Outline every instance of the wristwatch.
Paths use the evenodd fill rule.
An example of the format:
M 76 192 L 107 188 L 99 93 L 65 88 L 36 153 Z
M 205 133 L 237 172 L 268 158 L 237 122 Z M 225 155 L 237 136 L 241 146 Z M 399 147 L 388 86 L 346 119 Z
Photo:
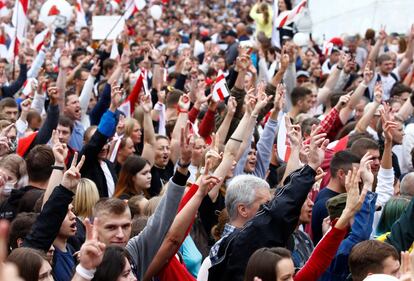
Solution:
M 188 168 L 190 166 L 191 162 L 191 161 L 187 163 L 183 164 L 184 163 L 181 163 L 180 159 L 177 163 L 178 166 L 182 168 Z

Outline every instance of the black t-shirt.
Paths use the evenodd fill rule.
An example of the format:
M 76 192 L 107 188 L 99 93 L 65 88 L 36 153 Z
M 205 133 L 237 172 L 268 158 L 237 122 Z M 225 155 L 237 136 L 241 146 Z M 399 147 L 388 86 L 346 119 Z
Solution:
M 170 159 L 165 168 L 161 168 L 157 167 L 154 165 L 151 169 L 151 173 L 152 177 L 151 182 L 151 186 L 148 190 L 149 193 L 151 197 L 157 196 L 161 192 L 162 188 L 163 185 L 167 183 L 174 173 L 174 165 Z
M 200 218 L 203 226 L 209 238 L 209 246 L 213 245 L 215 242 L 211 234 L 211 230 L 218 222 L 218 218 L 219 212 L 225 208 L 225 196 L 220 192 L 215 202 L 213 202 L 209 196 L 205 196 L 200 206 L 199 211 Z

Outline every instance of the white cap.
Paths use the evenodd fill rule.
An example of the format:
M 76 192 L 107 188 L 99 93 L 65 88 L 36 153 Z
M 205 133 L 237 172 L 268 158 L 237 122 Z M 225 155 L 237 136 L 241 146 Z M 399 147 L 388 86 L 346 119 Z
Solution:
M 399 279 L 393 276 L 384 274 L 372 274 L 374 275 L 370 275 L 365 278 L 364 281 L 399 281 Z

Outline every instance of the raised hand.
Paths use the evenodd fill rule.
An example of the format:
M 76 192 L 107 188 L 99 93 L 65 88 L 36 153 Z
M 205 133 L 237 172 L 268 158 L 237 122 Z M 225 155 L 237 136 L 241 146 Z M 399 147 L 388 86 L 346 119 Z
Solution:
M 213 189 L 216 185 L 220 183 L 221 179 L 210 174 L 209 170 L 211 166 L 211 159 L 208 159 L 206 162 L 203 175 L 201 177 L 201 181 L 199 185 L 199 188 L 196 193 L 203 197 L 207 195 L 209 191 Z
M 414 279 L 414 255 L 412 252 L 411 254 L 407 251 L 403 252 L 401 252 L 401 263 L 400 272 L 401 274 L 399 280 L 402 281 L 413 281 Z
M 365 84 L 367 86 L 373 78 L 374 74 L 374 73 L 371 69 L 371 63 L 372 62 L 368 61 L 365 67 L 363 74 L 363 81 Z
M 98 237 L 97 226 L 99 223 L 98 217 L 94 219 L 94 225 L 91 224 L 87 217 L 84 222 L 86 229 L 86 239 L 80 250 L 79 261 L 80 259 L 80 265 L 84 268 L 88 270 L 93 270 L 97 268 L 101 264 L 105 250 L 105 243 L 99 242 Z
M 386 26 L 381 26 L 379 33 L 379 38 L 383 43 L 386 40 L 387 36 L 387 34 L 385 30 Z
M 339 99 L 339 100 L 335 106 L 335 109 L 336 107 L 337 111 L 339 111 L 346 106 L 349 101 L 350 101 L 351 95 L 354 92 L 352 91 L 345 95 L 342 95 Z
M 274 110 L 278 112 L 280 112 L 282 109 L 284 105 L 285 100 L 286 88 L 284 84 L 281 83 L 277 85 L 275 98 L 274 101 Z
M 372 185 L 374 181 L 374 176 L 371 170 L 371 163 L 373 162 L 372 157 L 368 151 L 362 158 L 360 161 L 359 172 L 364 185 L 365 186 L 372 188 Z
M 20 106 L 21 106 L 22 113 L 26 113 L 26 114 L 30 111 L 31 105 L 32 102 L 31 102 L 30 98 L 29 98 L 25 99 L 25 100 L 21 102 Z
M 10 131 L 14 126 L 15 128 L 15 123 L 13 123 L 9 125 L 4 128 L 0 131 L 0 137 L 8 137 Z
M 69 55 L 69 51 L 68 49 L 64 49 L 62 52 L 59 62 L 59 65 L 61 69 L 66 69 L 70 67 L 71 65 L 71 60 Z
M 340 58 L 338 62 L 338 66 L 339 68 L 343 68 L 347 62 L 348 61 L 352 59 L 350 55 L 342 51 L 341 52 Z
M 280 59 L 280 70 L 281 70 L 285 71 L 289 65 L 290 61 L 290 58 L 288 54 L 284 53 L 284 55 L 283 53 Z
M 368 190 L 365 186 L 360 193 L 359 184 L 361 171 L 356 168 L 352 168 L 354 169 L 349 171 L 345 179 L 345 185 L 347 192 L 347 197 L 346 204 L 345 208 L 343 212 L 352 217 L 360 210 L 365 199 Z
M 114 82 L 111 86 L 111 100 L 110 111 L 115 112 L 117 109 L 122 103 L 122 97 L 124 90 L 118 86 L 116 82 Z
M 234 115 L 236 111 L 237 106 L 237 102 L 234 96 L 230 96 L 227 105 L 227 114 L 230 114 L 231 116 L 235 116 Z
M 262 109 L 270 102 L 273 97 L 274 96 L 267 96 L 265 92 L 265 86 L 266 88 L 265 82 L 264 84 L 262 80 L 257 87 L 257 102 L 256 104 L 253 112 L 257 114 L 259 114 Z
M 252 88 L 248 89 L 246 94 L 244 103 L 246 104 L 246 109 L 247 113 L 252 114 L 256 104 L 257 100 L 255 95 L 255 91 L 254 87 L 250 87 Z
M 100 61 L 101 60 L 97 59 L 92 67 L 92 68 L 90 72 L 91 75 L 95 77 L 97 77 L 97 75 L 98 75 L 101 68 L 100 65 Z
M 377 81 L 374 90 L 374 102 L 378 104 L 381 104 L 382 102 L 383 94 L 383 90 L 382 83 L 379 81 Z
M 180 160 L 179 160 L 181 164 L 187 164 L 191 162 L 192 154 L 194 146 L 194 140 L 191 134 L 189 134 L 189 126 L 191 126 L 191 123 L 187 123 L 187 125 L 185 128 L 181 128 L 180 145 Z
M 248 70 L 250 64 L 249 59 L 249 57 L 244 55 L 239 55 L 236 60 L 236 65 L 237 71 L 247 71 L 247 68 Z
M 141 96 L 141 101 L 140 105 L 144 112 L 145 113 L 150 113 L 152 109 L 152 103 L 151 96 L 149 95 L 147 96 Z
M 57 105 L 59 102 L 60 96 L 57 87 L 50 87 L 47 89 L 47 93 L 49 97 L 51 105 Z
M 57 130 L 53 130 L 52 135 L 51 141 L 53 146 L 52 147 L 53 154 L 55 159 L 55 165 L 65 165 L 65 161 L 67 157 L 68 153 L 68 149 L 66 144 L 60 142 Z
M 293 147 L 300 148 L 301 144 L 302 135 L 301 133 L 301 129 L 300 125 L 292 125 L 291 121 L 289 116 L 285 115 L 285 121 L 288 132 L 288 136 L 290 143 L 291 147 Z
M 190 99 L 188 95 L 186 93 L 179 98 L 179 100 L 178 104 L 180 112 L 188 112 L 190 105 Z
M 82 167 L 85 160 L 84 154 L 78 164 L 77 162 L 78 154 L 79 153 L 75 152 L 71 165 L 71 167 L 64 173 L 61 185 L 68 189 L 72 191 L 75 191 L 81 177 L 80 170 Z
M 329 141 L 328 139 L 325 139 L 326 135 L 326 133 L 319 133 L 319 132 L 321 128 L 322 127 L 314 125 L 313 124 L 312 129 L 310 136 L 310 143 L 308 157 L 308 165 L 316 171 L 323 161 L 325 155 L 325 151 Z

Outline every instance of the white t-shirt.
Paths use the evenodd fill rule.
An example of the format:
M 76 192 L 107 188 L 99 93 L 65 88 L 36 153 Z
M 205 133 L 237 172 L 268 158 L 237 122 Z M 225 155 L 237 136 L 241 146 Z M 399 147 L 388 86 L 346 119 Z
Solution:
M 386 76 L 383 75 L 378 72 L 375 72 L 374 76 L 370 83 L 369 84 L 370 99 L 373 100 L 374 95 L 374 91 L 375 85 L 378 79 L 378 76 L 380 76 L 380 81 L 382 82 L 383 92 L 383 100 L 388 100 L 390 97 L 390 93 L 392 88 L 394 84 L 400 80 L 400 77 L 398 72 L 398 68 L 396 68 L 392 71 L 393 75 L 390 74 Z M 394 78 L 396 76 L 397 80 Z

